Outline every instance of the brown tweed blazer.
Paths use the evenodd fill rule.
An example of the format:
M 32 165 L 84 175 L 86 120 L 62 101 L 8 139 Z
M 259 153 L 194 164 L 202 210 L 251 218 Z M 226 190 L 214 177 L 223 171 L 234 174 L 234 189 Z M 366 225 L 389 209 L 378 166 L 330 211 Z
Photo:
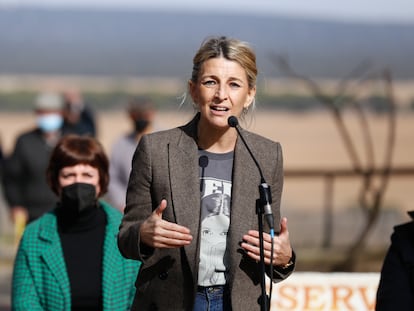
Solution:
M 134 155 L 131 174 L 128 187 L 126 207 L 118 238 L 118 244 L 122 254 L 126 257 L 143 261 L 136 285 L 137 289 L 133 310 L 192 310 L 197 284 L 199 256 L 200 198 L 198 155 L 198 148 L 195 140 L 199 116 L 197 114 L 192 121 L 181 127 L 144 136 L 141 140 Z M 231 293 L 233 310 L 259 310 L 258 298 L 261 294 L 259 267 L 256 262 L 247 257 L 239 245 L 243 235 L 251 229 L 258 229 L 258 218 L 256 214 L 256 201 L 259 197 L 260 174 L 243 143 L 239 138 L 235 146 L 232 188 L 230 225 L 227 249 L 230 258 L 231 266 L 226 276 Z M 140 225 L 158 205 L 164 197 L 167 201 L 167 207 L 163 214 L 163 219 L 188 227 L 194 239 L 190 245 L 176 249 L 153 249 L 141 244 L 139 232 Z M 258 160 L 272 193 L 272 208 L 275 221 L 275 228 L 279 228 L 280 218 L 280 204 L 283 181 L 282 153 L 280 144 L 250 132 L 242 130 L 245 139 Z M 274 282 L 285 278 L 292 272 L 293 268 L 286 272 L 274 268 Z

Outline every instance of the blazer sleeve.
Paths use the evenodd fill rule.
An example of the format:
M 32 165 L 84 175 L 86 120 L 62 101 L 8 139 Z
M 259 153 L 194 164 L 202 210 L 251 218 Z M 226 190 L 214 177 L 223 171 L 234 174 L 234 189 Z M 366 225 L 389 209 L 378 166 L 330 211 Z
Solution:
M 272 212 L 275 219 L 275 234 L 278 234 L 280 231 L 281 209 L 281 201 L 283 189 L 284 179 L 283 155 L 282 150 L 280 143 L 276 143 L 276 168 L 272 177 L 272 183 L 271 187 L 272 197 Z M 293 251 L 292 260 L 293 264 L 285 269 L 281 267 L 275 266 L 273 268 L 273 281 L 278 281 L 282 280 L 286 278 L 294 271 L 296 262 L 296 255 Z M 266 268 L 268 276 L 270 276 L 270 270 Z
M 281 210 L 281 200 L 283 188 L 284 179 L 283 170 L 283 158 L 281 145 L 279 143 L 275 143 L 276 149 L 275 156 L 276 154 L 275 165 L 275 169 L 272 176 L 272 184 L 270 185 L 271 189 L 272 201 L 272 212 L 275 219 L 275 234 L 278 234 L 280 230 Z
M 35 311 L 39 311 L 44 310 L 41 304 L 32 276 L 30 268 L 28 265 L 28 259 L 26 251 L 22 248 L 20 246 L 15 259 L 12 281 L 12 310 L 17 311 L 31 310 Z
M 123 217 L 118 235 L 118 246 L 123 256 L 130 259 L 141 260 L 143 263 L 147 257 L 152 254 L 153 249 L 140 243 L 140 227 L 144 220 L 150 216 L 152 212 L 157 206 L 153 207 L 152 203 L 151 194 L 152 173 L 151 164 L 151 152 L 150 150 L 151 142 L 148 136 L 144 135 L 141 139 L 133 157 L 131 174 L 128 182 L 126 204 Z

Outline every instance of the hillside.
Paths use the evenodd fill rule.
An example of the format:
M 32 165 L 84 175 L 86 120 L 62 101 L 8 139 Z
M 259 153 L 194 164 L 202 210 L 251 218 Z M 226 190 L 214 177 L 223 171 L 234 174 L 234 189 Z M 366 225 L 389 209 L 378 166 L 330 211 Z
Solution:
M 337 23 L 329 21 L 308 20 L 269 16 L 209 14 L 197 13 L 173 13 L 149 11 L 103 11 L 28 9 L 0 9 L 0 75 L 29 73 L 38 74 L 89 75 L 128 75 L 144 77 L 159 76 L 187 78 L 191 70 L 191 58 L 203 39 L 208 35 L 221 34 L 237 37 L 252 43 L 257 52 L 259 68 L 265 76 L 277 77 L 281 74 L 277 67 L 271 60 L 271 54 L 282 54 L 288 56 L 292 65 L 300 72 L 316 77 L 332 78 L 345 76 L 362 61 L 370 60 L 374 66 L 380 68 L 388 66 L 392 69 L 395 78 L 404 79 L 414 78 L 414 63 L 410 60 L 414 52 L 414 41 L 412 37 L 414 30 L 414 24 L 401 24 Z

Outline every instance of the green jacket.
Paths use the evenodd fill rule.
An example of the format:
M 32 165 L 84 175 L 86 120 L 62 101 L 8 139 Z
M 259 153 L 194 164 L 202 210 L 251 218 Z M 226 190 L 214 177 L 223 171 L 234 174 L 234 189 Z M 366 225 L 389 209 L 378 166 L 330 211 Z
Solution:
M 60 240 L 57 230 L 57 224 L 55 212 L 53 211 L 46 214 L 27 226 L 18 249 L 14 265 L 12 288 L 12 310 L 30 310 L 71 311 L 71 304 L 70 284 L 67 273 Z M 141 262 L 125 259 L 118 250 L 116 238 L 122 215 L 119 211 L 113 208 L 106 203 L 101 201 L 100 203 L 107 215 L 107 221 L 104 246 L 102 290 L 103 298 L 103 310 L 130 310 L 135 292 L 134 284 Z

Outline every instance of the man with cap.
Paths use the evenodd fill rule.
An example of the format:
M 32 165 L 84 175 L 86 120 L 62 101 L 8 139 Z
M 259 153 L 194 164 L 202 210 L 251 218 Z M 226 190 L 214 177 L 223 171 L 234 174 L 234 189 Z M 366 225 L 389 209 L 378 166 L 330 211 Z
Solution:
M 120 137 L 113 145 L 110 160 L 110 167 L 109 171 L 110 175 L 110 180 L 108 189 L 107 198 L 113 205 L 122 211 L 125 205 L 126 192 L 131 168 L 132 158 L 140 138 L 145 134 L 153 131 L 153 122 L 155 115 L 155 109 L 153 103 L 149 98 L 141 96 L 133 97 L 128 101 L 127 110 L 128 116 L 131 122 L 132 127 L 132 131 Z
M 63 122 L 63 113 L 64 103 L 61 96 L 55 93 L 41 93 L 35 98 L 34 109 L 36 120 L 36 127 L 18 136 L 15 145 L 13 152 L 5 160 L 3 179 L 4 192 L 6 200 L 10 208 L 12 220 L 16 223 L 16 221 L 28 223 L 36 219 L 54 207 L 57 198 L 47 185 L 45 174 L 51 151 L 61 136 L 61 129 Z

